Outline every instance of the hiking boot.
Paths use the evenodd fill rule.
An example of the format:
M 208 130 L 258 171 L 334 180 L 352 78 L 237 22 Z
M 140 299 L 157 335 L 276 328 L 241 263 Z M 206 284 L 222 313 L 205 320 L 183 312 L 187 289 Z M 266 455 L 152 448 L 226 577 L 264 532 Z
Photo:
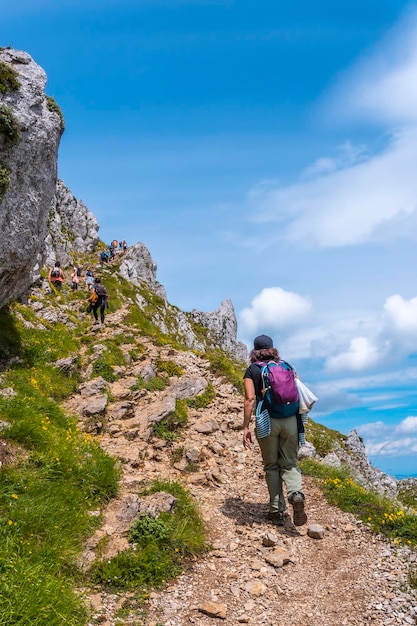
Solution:
M 299 492 L 295 492 L 291 497 L 290 502 L 293 508 L 293 521 L 295 526 L 300 526 L 304 525 L 307 521 L 307 516 L 304 509 L 304 502 L 305 498 L 303 493 Z
M 275 525 L 280 526 L 284 526 L 284 515 L 283 511 L 269 511 L 267 515 L 268 520 L 272 521 Z

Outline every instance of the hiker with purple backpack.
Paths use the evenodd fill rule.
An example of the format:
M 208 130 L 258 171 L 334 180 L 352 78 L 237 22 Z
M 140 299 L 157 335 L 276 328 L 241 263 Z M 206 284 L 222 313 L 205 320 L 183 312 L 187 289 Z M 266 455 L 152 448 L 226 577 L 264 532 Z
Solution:
M 249 427 L 254 408 L 256 408 L 256 435 L 261 451 L 267 485 L 270 497 L 268 519 L 279 526 L 284 526 L 284 513 L 287 507 L 283 491 L 283 483 L 285 483 L 288 500 L 293 509 L 293 521 L 296 527 L 306 523 L 307 517 L 304 508 L 305 498 L 302 489 L 302 477 L 297 463 L 299 443 L 299 421 L 297 417 L 299 409 L 298 394 L 295 382 L 295 373 L 293 368 L 279 357 L 278 349 L 274 348 L 272 339 L 266 335 L 260 335 L 254 339 L 254 347 L 249 356 L 250 364 L 244 375 L 244 427 L 243 442 L 245 449 L 252 445 L 252 434 Z

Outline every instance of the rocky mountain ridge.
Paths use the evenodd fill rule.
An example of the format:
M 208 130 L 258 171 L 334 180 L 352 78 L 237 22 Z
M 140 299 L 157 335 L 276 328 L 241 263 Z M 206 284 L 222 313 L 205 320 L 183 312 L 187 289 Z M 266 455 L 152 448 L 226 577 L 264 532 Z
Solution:
M 122 624 L 180 626 L 188 623 L 211 624 L 213 619 L 220 619 L 226 624 L 248 623 L 269 626 L 274 623 L 278 601 L 280 617 L 293 626 L 309 621 L 332 626 L 374 623 L 384 626 L 416 623 L 416 594 L 407 585 L 407 570 L 416 558 L 415 552 L 405 547 L 400 549 L 369 533 L 366 527 L 352 516 L 329 506 L 312 479 L 304 478 L 309 517 L 309 529 L 295 529 L 289 519 L 284 528 L 269 527 L 266 521 L 266 490 L 258 449 L 245 451 L 242 444 L 242 393 L 221 374 L 213 372 L 204 354 L 157 344 L 149 336 L 136 337 L 134 328 L 127 322 L 128 306 L 109 314 L 105 328 L 91 326 L 91 340 L 78 356 L 55 362 L 57 367 L 69 374 L 77 367 L 81 380 L 78 390 L 65 401 L 66 412 L 77 415 L 79 428 L 92 436 L 98 436 L 105 451 L 119 461 L 122 472 L 120 493 L 102 512 L 102 525 L 87 541 L 78 566 L 85 571 L 98 559 L 110 559 L 128 547 L 127 531 L 138 516 L 154 510 L 154 515 L 173 504 L 167 495 L 150 500 L 137 495 L 141 485 L 156 479 L 175 480 L 185 484 L 198 502 L 209 531 L 213 549 L 164 590 L 152 592 L 142 622 L 134 609 Z M 395 490 L 395 479 L 373 472 L 359 438 L 352 432 L 343 444 L 335 444 L 331 453 L 321 456 L 310 443 L 299 453 L 331 466 L 347 462 L 361 483 L 386 494 Z M 158 437 L 158 426 L 170 420 L 175 414 L 178 401 L 195 399 L 203 395 L 210 385 L 215 391 L 212 400 L 198 408 L 188 408 L 188 424 L 174 442 Z M 102 590 L 86 595 L 95 619 L 106 626 L 118 625 L 118 612 L 130 596 Z M 112 368 L 115 380 L 94 375 L 95 367 L 118 337 L 125 360 Z M 28 301 L 41 324 L 51 319 L 51 307 L 60 320 L 74 308 L 60 300 L 43 307 L 38 289 L 35 298 Z M 136 386 L 138 379 L 150 383 L 159 376 L 166 382 L 158 391 Z M 142 346 L 139 356 L 131 356 L 138 347 Z M 312 534 L 311 527 L 317 527 L 319 535 Z

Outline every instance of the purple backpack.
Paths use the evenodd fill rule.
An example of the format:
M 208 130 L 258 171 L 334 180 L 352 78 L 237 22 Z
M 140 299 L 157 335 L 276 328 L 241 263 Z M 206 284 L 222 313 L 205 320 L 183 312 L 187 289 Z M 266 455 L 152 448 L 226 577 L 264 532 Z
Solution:
M 261 369 L 261 376 L 263 388 L 263 407 L 267 408 L 271 417 L 286 417 L 297 414 L 299 407 L 298 393 L 295 381 L 294 372 L 291 366 L 287 362 L 280 360 L 281 361 L 259 362 L 255 362 Z

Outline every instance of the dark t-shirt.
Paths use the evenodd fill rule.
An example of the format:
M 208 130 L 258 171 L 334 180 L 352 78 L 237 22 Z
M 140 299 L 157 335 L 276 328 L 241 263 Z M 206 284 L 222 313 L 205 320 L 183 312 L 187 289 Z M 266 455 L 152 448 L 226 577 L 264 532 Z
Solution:
M 249 378 L 253 380 L 255 389 L 256 399 L 256 405 L 262 398 L 262 392 L 261 367 L 253 362 L 247 369 L 244 375 L 244 378 Z

